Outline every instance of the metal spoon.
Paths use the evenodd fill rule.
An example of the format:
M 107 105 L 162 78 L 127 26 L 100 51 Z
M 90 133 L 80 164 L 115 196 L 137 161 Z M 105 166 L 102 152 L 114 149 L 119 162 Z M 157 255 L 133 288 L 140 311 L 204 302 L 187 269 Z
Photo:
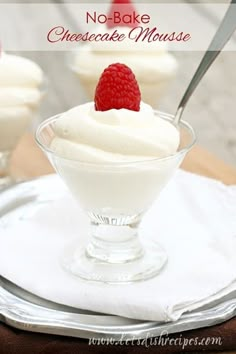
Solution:
M 219 54 L 232 35 L 236 29 L 236 0 L 232 0 L 230 5 L 216 33 L 211 43 L 201 61 L 189 85 L 180 102 L 174 119 L 174 124 L 178 125 L 185 107 L 189 99 L 197 86 L 208 69 Z

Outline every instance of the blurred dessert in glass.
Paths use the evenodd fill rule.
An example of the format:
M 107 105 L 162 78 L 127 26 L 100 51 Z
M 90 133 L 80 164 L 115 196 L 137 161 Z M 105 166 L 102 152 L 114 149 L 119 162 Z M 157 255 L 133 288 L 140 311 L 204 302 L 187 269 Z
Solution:
M 30 126 L 37 112 L 42 96 L 42 88 L 44 77 L 41 68 L 34 62 L 28 59 L 19 56 L 2 53 L 0 59 L 0 187 L 6 184 L 10 181 L 9 170 L 9 161 L 11 154 L 21 137 Z
M 125 34 L 125 40 L 118 42 L 94 41 L 81 44 L 78 50 L 74 53 L 70 64 L 73 71 L 77 74 L 89 100 L 93 100 L 95 87 L 100 76 L 104 69 L 110 64 L 116 62 L 122 62 L 131 68 L 138 80 L 143 100 L 154 108 L 158 107 L 160 99 L 168 88 L 176 73 L 177 67 L 177 62 L 173 55 L 168 52 L 166 43 L 162 42 L 149 43 L 145 41 L 134 42 L 128 39 L 129 32 L 135 25 L 128 25 L 121 22 L 118 26 L 109 22 L 105 25 L 101 25 L 95 28 L 92 32 L 96 34 L 108 32 L 111 35 L 116 28 L 119 33 Z M 114 1 L 109 12 L 108 18 L 117 9 L 132 13 L 134 9 L 133 5 L 127 1 L 117 3 Z

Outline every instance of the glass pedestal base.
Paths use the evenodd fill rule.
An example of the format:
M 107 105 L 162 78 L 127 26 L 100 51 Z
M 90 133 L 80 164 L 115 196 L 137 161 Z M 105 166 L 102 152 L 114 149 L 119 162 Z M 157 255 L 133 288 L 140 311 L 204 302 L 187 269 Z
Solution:
M 154 277 L 160 272 L 167 261 L 167 254 L 156 242 L 145 240 L 145 246 L 140 254 L 135 258 L 123 261 L 116 258 L 116 260 L 103 259 L 100 257 L 91 256 L 89 252 L 90 243 L 87 248 L 82 247 L 78 247 L 78 241 L 75 241 L 66 247 L 65 251 L 62 258 L 62 265 L 66 271 L 85 280 L 108 283 L 126 283 L 140 281 Z

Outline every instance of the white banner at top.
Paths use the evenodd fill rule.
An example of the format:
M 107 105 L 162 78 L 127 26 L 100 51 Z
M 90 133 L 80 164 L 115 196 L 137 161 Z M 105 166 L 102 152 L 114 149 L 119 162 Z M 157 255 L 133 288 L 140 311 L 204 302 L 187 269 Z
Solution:
M 0 40 L 2 49 L 8 51 L 65 51 L 77 49 L 80 45 L 85 44 L 98 51 L 108 51 L 112 50 L 123 51 L 155 51 L 167 47 L 169 51 L 206 51 L 228 8 L 228 4 L 159 4 L 135 4 L 135 10 L 131 10 L 128 4 L 111 9 L 109 4 L 90 4 L 86 3 L 60 4 L 12 4 L 0 4 Z M 234 35 L 223 50 L 236 51 L 236 36 Z M 236 4 L 234 4 L 235 18 L 236 22 Z

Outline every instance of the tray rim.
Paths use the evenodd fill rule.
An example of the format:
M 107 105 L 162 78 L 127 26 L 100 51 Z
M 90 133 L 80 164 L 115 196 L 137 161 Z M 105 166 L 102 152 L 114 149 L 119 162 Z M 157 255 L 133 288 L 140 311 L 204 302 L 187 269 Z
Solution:
M 78 313 L 74 313 L 49 309 L 22 299 L 11 293 L 0 286 L 0 320 L 5 323 L 13 327 L 26 331 L 68 336 L 86 339 L 106 339 L 118 341 L 123 340 L 135 340 L 153 337 L 186 331 L 218 324 L 230 319 L 236 315 L 236 299 L 226 300 L 211 308 L 205 310 L 182 315 L 179 321 L 162 323 L 158 322 L 141 321 L 136 324 L 129 324 L 125 325 L 119 324 L 94 324 L 93 321 L 99 320 L 100 315 L 96 315 L 90 324 L 81 321 L 81 315 L 78 308 Z M 118 316 L 107 316 L 109 320 Z

